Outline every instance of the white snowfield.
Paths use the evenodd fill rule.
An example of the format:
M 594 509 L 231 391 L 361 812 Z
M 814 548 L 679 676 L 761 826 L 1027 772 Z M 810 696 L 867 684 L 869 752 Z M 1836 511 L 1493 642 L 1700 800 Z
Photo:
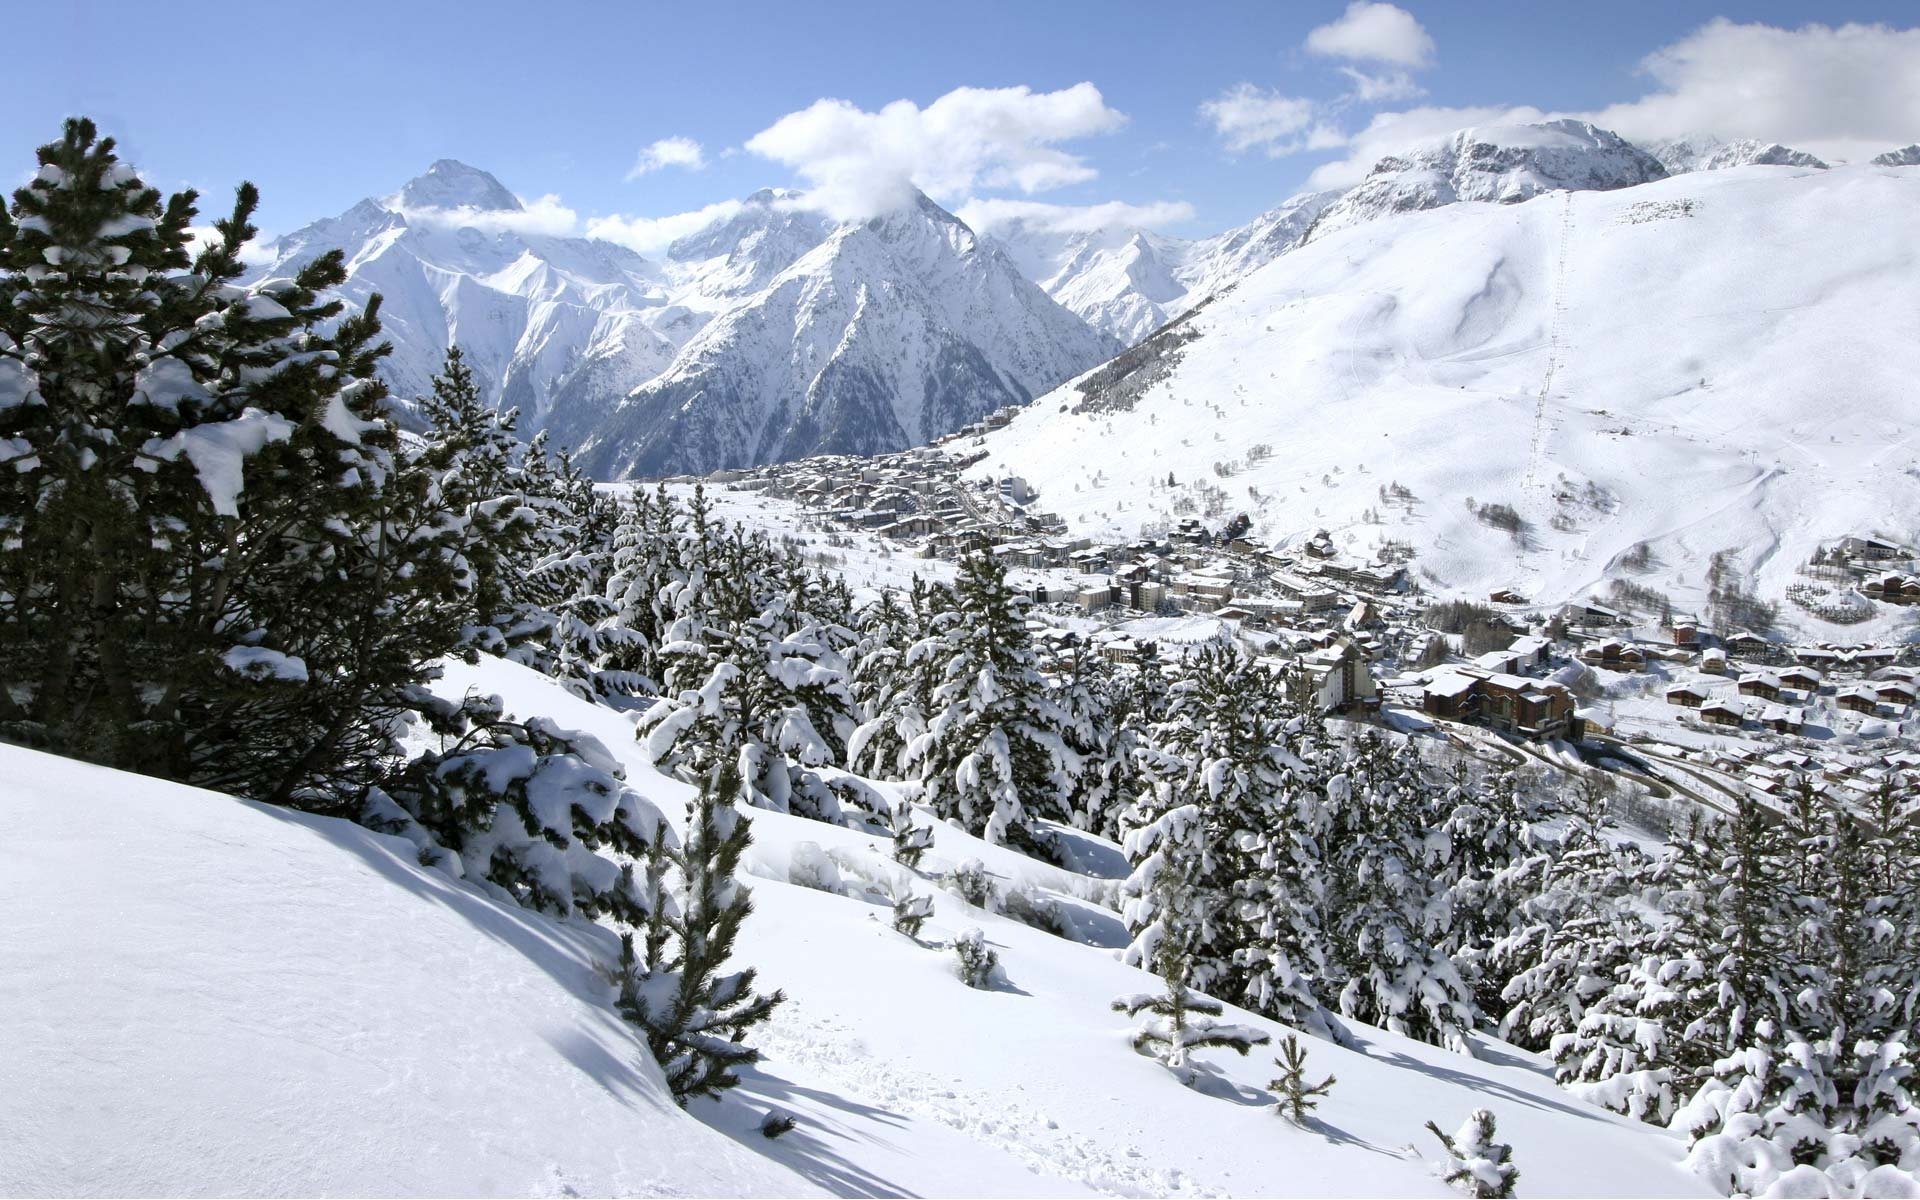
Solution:
M 1125 868 L 1114 846 L 1079 838 L 1080 874 L 1040 865 L 944 827 L 910 887 L 936 902 L 918 943 L 890 929 L 889 908 L 866 890 L 898 871 L 881 840 L 804 819 L 754 812 L 755 909 L 737 951 L 789 999 L 756 1038 L 766 1058 L 727 1099 L 676 1110 L 594 968 L 615 952 L 611 933 L 504 908 L 417 865 L 407 844 L 359 828 L 3 747 L 0 816 L 10 833 L 0 845 L 0 1077 L 0 1194 L 802 1195 L 1448 1195 L 1426 1119 L 1453 1129 L 1477 1106 L 1493 1110 L 1529 1197 L 1705 1195 L 1672 1135 L 1600 1112 L 1560 1092 L 1526 1055 L 1491 1044 L 1474 1060 L 1361 1027 L 1357 1051 L 1305 1038 L 1312 1073 L 1339 1079 L 1309 1128 L 1289 1126 L 1271 1108 L 1272 1053 L 1202 1052 L 1194 1091 L 1130 1048 L 1112 998 L 1154 989 L 1155 980 L 1115 960 L 1119 917 L 1093 902 Z M 650 770 L 623 714 L 578 700 L 527 669 L 492 659 L 450 666 L 442 692 L 482 691 L 600 738 L 627 763 L 630 781 L 678 822 L 690 789 Z M 1003 889 L 1025 882 L 1060 900 L 1083 945 L 966 905 L 931 878 L 977 856 Z M 1000 956 L 1001 986 L 976 992 L 956 978 L 951 940 L 976 926 Z M 756 1128 L 775 1106 L 798 1117 L 796 1129 L 771 1143 Z M 1231 1008 L 1226 1016 L 1280 1037 L 1283 1027 Z M 790 874 L 838 885 L 832 891 L 786 883 Z
M 1361 554 L 1386 538 L 1412 543 L 1429 587 L 1471 594 L 1508 586 L 1542 604 L 1583 595 L 1622 571 L 1615 560 L 1643 540 L 1652 550 L 1645 581 L 1692 608 L 1703 600 L 1707 557 L 1722 550 L 1774 597 L 1822 540 L 1880 531 L 1908 541 L 1920 518 L 1915 436 L 1920 410 L 1909 354 L 1920 291 L 1913 230 L 1920 227 L 1920 171 L 1868 164 L 1827 170 L 1758 165 L 1689 174 L 1611 191 L 1555 192 L 1513 205 L 1461 202 L 1334 231 L 1276 259 L 1133 354 L 1159 349 L 1170 369 L 1129 407 L 1101 409 L 1070 382 L 988 436 L 979 475 L 1023 475 L 1076 532 L 1127 536 L 1146 522 L 1175 518 L 1180 497 L 1205 510 L 1205 488 L 1219 488 L 1219 519 L 1245 509 L 1262 538 L 1288 538 L 1324 527 Z M 1476 518 L 1466 503 L 1511 505 L 1529 525 L 1521 539 Z M 1380 489 L 1396 482 L 1413 493 L 1409 503 L 1385 502 Z M 1787 619 L 1821 630 L 1809 614 L 1783 605 Z M 1858 625 L 1826 631 L 1852 639 L 1876 630 Z

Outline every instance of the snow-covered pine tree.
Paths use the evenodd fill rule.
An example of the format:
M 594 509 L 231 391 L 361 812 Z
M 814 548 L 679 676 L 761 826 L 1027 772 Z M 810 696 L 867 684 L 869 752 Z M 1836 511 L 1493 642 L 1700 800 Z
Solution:
M 759 1054 L 743 1041 L 749 1029 L 766 1021 L 785 997 L 781 991 L 756 996 L 754 968 L 725 971 L 741 924 L 752 911 L 750 893 L 736 881 L 740 860 L 751 841 L 750 822 L 735 808 L 741 785 L 732 769 L 723 765 L 689 803 L 685 842 L 666 853 L 673 872 L 673 906 L 661 905 L 652 916 L 648 942 L 658 950 L 643 959 L 628 947 L 617 1004 L 623 1016 L 641 1027 L 675 1097 L 682 1103 L 738 1085 L 737 1067 L 757 1061 Z
M 957 972 L 962 981 L 969 987 L 981 990 L 990 990 L 999 971 L 998 953 L 987 945 L 983 931 L 976 927 L 967 929 L 955 937 L 953 944 L 957 959 Z
M 1650 863 L 1635 845 L 1610 841 L 1609 793 L 1602 788 L 1577 791 L 1568 810 L 1563 833 L 1536 873 L 1527 875 L 1528 893 L 1519 906 L 1515 928 L 1490 946 L 1487 963 L 1492 977 L 1505 980 L 1500 996 L 1506 1011 L 1500 1022 L 1500 1035 L 1530 1050 L 1547 1051 L 1556 1037 L 1576 1031 L 1590 1003 L 1613 987 L 1617 972 L 1628 966 L 1650 930 L 1625 901 L 1642 885 Z
M 1369 731 L 1359 742 L 1347 777 L 1328 787 L 1335 823 L 1329 867 L 1336 889 L 1328 908 L 1333 912 L 1340 1013 L 1345 1016 L 1462 1052 L 1471 1052 L 1466 1036 L 1480 1020 L 1472 995 L 1455 969 L 1437 931 L 1434 875 L 1425 859 L 1425 831 L 1430 827 L 1437 800 L 1416 746 L 1408 739 L 1390 745 Z
M 1121 812 L 1140 791 L 1138 757 L 1143 729 L 1132 688 L 1125 686 L 1092 643 L 1083 639 L 1074 646 L 1072 658 L 1052 686 L 1055 702 L 1064 717 L 1063 738 L 1069 752 L 1070 782 L 1066 804 L 1072 825 L 1110 837 L 1119 837 Z
M 1512 1161 L 1511 1146 L 1497 1141 L 1496 1119 L 1488 1109 L 1477 1109 L 1454 1135 L 1449 1136 L 1430 1120 L 1425 1126 L 1444 1146 L 1447 1155 L 1442 1166 L 1442 1175 L 1446 1182 L 1466 1195 L 1491 1200 L 1506 1200 L 1514 1196 L 1519 1173 Z
M 838 793 L 823 781 L 819 768 L 842 761 L 854 723 L 844 652 L 854 637 L 837 619 L 807 611 L 826 595 L 792 557 L 780 555 L 764 537 L 721 528 L 709 521 L 703 492 L 697 488 L 680 535 L 680 563 L 661 592 L 663 607 L 672 614 L 658 652 L 664 667 L 664 695 L 640 717 L 639 732 L 655 761 L 687 778 L 702 778 L 723 762 L 740 772 L 745 799 L 752 805 L 832 821 L 877 822 L 882 814 L 868 809 L 868 791 Z
M 922 786 L 922 798 L 941 818 L 954 820 L 988 841 L 1047 858 L 1048 844 L 1034 827 L 1035 820 L 1065 818 L 1063 716 L 1047 696 L 1025 622 L 1026 601 L 1007 585 L 1004 567 L 982 548 L 961 559 L 953 609 L 935 619 L 935 633 L 940 638 L 937 682 L 930 697 L 926 731 L 911 742 L 906 753 Z M 922 640 L 914 655 L 936 652 Z
M 1554 788 L 1528 787 L 1510 767 L 1501 767 L 1478 781 L 1461 765 L 1439 797 L 1440 821 L 1425 839 L 1424 854 L 1435 899 L 1428 918 L 1428 935 L 1445 952 L 1474 996 L 1475 1008 L 1486 1015 L 1504 1011 L 1503 991 L 1508 980 L 1491 958 L 1495 944 L 1515 932 L 1523 921 L 1522 908 L 1538 892 L 1549 869 L 1552 848 L 1539 832 L 1541 824 L 1564 816 L 1552 799 Z
M 1190 1053 L 1206 1048 L 1226 1048 L 1245 1056 L 1253 1046 L 1269 1043 L 1269 1035 L 1249 1026 L 1219 1021 L 1225 1007 L 1218 1001 L 1198 993 L 1189 986 L 1191 967 L 1187 944 L 1180 932 L 1199 928 L 1191 913 L 1184 911 L 1193 898 L 1168 875 L 1162 875 L 1157 886 L 1163 890 L 1160 903 L 1169 931 L 1154 946 L 1154 968 L 1164 984 L 1163 992 L 1135 994 L 1113 1000 L 1112 1009 L 1132 1017 L 1147 1016 L 1129 1037 L 1136 1052 L 1153 1056 L 1185 1083 L 1191 1082 Z
M 318 295 L 345 278 L 339 255 L 321 255 L 294 276 L 249 291 L 236 286 L 258 193 L 244 184 L 212 243 L 190 256 L 191 192 L 162 200 L 79 118 L 40 153 L 41 167 L 0 227 L 0 595 L 0 658 L 9 674 L 0 719 L 7 736 L 130 769 L 323 811 L 350 812 L 392 748 L 392 729 L 465 621 L 452 522 L 422 472 L 399 455 L 377 379 L 378 296 L 352 317 Z
M 909 744 L 925 730 L 924 706 L 931 692 L 933 655 L 921 655 L 910 667 L 908 655 L 919 638 L 914 616 L 895 589 L 882 589 L 878 598 L 859 612 L 855 619 L 858 639 L 848 686 L 859 723 L 847 740 L 846 768 L 871 778 L 892 780 L 906 777 L 905 753 Z M 916 576 L 915 591 L 923 594 L 924 584 Z
M 656 864 L 675 842 L 656 807 L 622 782 L 623 769 L 605 747 L 589 735 L 561 729 L 547 718 L 510 719 L 497 696 L 470 696 L 460 703 L 438 702 L 431 717 L 450 745 L 420 754 L 370 792 L 359 820 L 373 829 L 409 838 L 424 864 L 490 888 L 519 904 L 560 917 L 606 918 L 621 926 L 638 927 L 665 916 L 654 871 L 640 877 L 614 860 Z

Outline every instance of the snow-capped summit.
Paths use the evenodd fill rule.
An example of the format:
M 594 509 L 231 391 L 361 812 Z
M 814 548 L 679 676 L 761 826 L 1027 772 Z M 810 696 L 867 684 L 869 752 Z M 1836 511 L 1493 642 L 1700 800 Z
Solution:
M 923 195 L 909 207 L 864 222 L 841 225 L 742 303 L 717 315 L 659 377 L 636 388 L 610 412 L 570 406 L 555 414 L 556 437 L 582 443 L 586 469 L 601 477 L 656 476 L 770 462 L 826 452 L 871 453 L 896 450 L 942 435 L 1007 404 L 1019 404 L 1109 357 L 1121 347 L 1048 298 L 1001 250 Z
M 742 296 L 763 288 L 772 278 L 827 237 L 833 224 L 817 212 L 800 206 L 801 193 L 782 188 L 765 188 L 746 197 L 735 212 L 669 244 L 665 256 L 699 293 L 714 297 Z
M 1291 248 L 1337 192 L 1298 194 L 1244 225 L 1207 238 L 1191 240 L 1127 226 L 1062 233 L 1015 217 L 996 227 L 990 235 L 1028 276 L 1057 301 L 1100 330 L 1131 345 L 1210 294 Z
M 1871 160 L 1873 165 L 1899 167 L 1920 165 L 1920 143 L 1915 143 L 1880 154 Z
M 1421 150 L 1380 158 L 1364 181 L 1327 208 L 1306 237 L 1311 239 L 1386 215 L 1434 208 L 1460 201 L 1518 202 L 1552 190 L 1612 190 L 1665 178 L 1669 172 L 1656 158 L 1614 133 L 1575 119 L 1559 119 L 1536 124 L 1467 128 Z
M 481 212 L 523 212 L 522 203 L 490 173 L 452 159 L 442 159 L 433 163 L 423 174 L 412 179 L 393 196 L 389 206 L 398 209 L 469 209 Z
M 1765 165 L 1825 169 L 1829 165 L 1813 155 L 1780 144 L 1747 139 L 1726 140 L 1710 135 L 1697 135 L 1652 144 L 1649 148 L 1671 175 L 1695 171 L 1723 169 L 1751 165 Z

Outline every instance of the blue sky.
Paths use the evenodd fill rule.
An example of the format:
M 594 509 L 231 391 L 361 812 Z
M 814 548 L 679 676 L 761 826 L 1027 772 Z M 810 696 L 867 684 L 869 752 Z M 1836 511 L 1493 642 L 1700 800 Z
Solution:
M 12 10 L 8 35 L 21 50 L 0 82 L 0 145 L 18 178 L 67 113 L 93 115 L 155 182 L 223 195 L 243 176 L 263 187 L 262 225 L 281 232 L 394 188 L 441 156 L 488 168 L 559 230 L 596 228 L 646 246 L 664 236 L 654 219 L 700 210 L 765 185 L 811 186 L 849 214 L 881 203 L 906 180 L 986 219 L 997 199 L 1069 214 L 1119 202 L 1175 233 L 1207 233 L 1239 223 L 1309 183 L 1342 183 L 1380 151 L 1460 125 L 1553 112 L 1607 117 L 1631 137 L 1705 131 L 1782 140 L 1828 155 L 1866 153 L 1920 138 L 1920 36 L 1912 3 L 1402 3 L 1136 3 L 1049 0 L 936 7 L 881 2 L 653 4 L 340 2 L 327 5 L 79 2 Z M 644 148 L 664 143 L 663 166 L 635 174 Z M 958 87 L 984 90 L 938 103 Z

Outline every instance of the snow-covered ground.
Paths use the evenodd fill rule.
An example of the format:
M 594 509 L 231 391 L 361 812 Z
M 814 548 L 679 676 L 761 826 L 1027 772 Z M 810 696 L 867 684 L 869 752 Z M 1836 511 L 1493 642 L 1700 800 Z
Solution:
M 1920 524 L 1915 395 L 1901 347 L 1920 297 L 1911 231 L 1920 212 L 1920 171 L 1863 164 L 1826 170 L 1761 165 L 1690 174 L 1612 191 L 1555 192 L 1516 204 L 1461 203 L 1379 219 L 1321 236 L 1259 269 L 1158 342 L 1171 369 L 1128 406 L 1086 405 L 1076 382 L 1043 397 L 986 440 L 990 455 L 973 474 L 1024 476 L 1074 531 L 1119 538 L 1218 496 L 1219 520 L 1245 509 L 1262 537 L 1288 538 L 1324 527 L 1357 552 L 1389 539 L 1411 543 L 1427 587 L 1478 596 L 1512 587 L 1541 605 L 1585 595 L 1621 575 L 1670 592 L 1681 610 L 1703 606 L 1708 556 L 1726 549 L 1763 595 L 1777 599 L 1821 541 L 1877 531 L 1907 539 Z M 1836 627 L 1785 604 L 1782 618 L 1813 636 L 1863 641 L 1892 634 L 1907 615 L 1883 606 L 1877 622 Z M 1510 505 L 1528 525 L 1521 539 L 1476 518 L 1468 503 Z M 1618 560 L 1643 541 L 1650 553 L 1645 574 L 1629 574 Z
M 1452 1129 L 1476 1106 L 1493 1110 L 1530 1196 L 1702 1195 L 1674 1136 L 1603 1113 L 1562 1094 L 1527 1055 L 1489 1044 L 1475 1060 L 1363 1028 L 1357 1050 L 1308 1041 L 1312 1069 L 1340 1080 L 1308 1129 L 1291 1127 L 1271 1110 L 1271 1056 L 1206 1052 L 1196 1090 L 1130 1050 L 1112 998 L 1153 988 L 1153 980 L 1116 960 L 1120 919 L 1097 903 L 1126 867 L 1115 847 L 1082 837 L 1079 874 L 1041 865 L 944 826 L 920 873 L 900 880 L 936 903 L 918 943 L 892 930 L 873 888 L 902 874 L 879 839 L 798 818 L 757 812 L 749 861 L 756 902 L 738 953 L 790 999 L 757 1037 L 766 1057 L 732 1096 L 677 1113 L 595 969 L 614 952 L 611 935 L 508 909 L 417 865 L 407 844 L 365 830 L 2 747 L 0 898 L 11 917 L 0 945 L 0 1193 L 807 1194 L 812 1188 L 852 1195 L 1446 1195 L 1426 1119 Z M 440 691 L 500 693 L 517 714 L 541 713 L 599 737 L 627 763 L 630 781 L 677 821 L 690 789 L 649 769 L 624 714 L 578 700 L 528 669 L 490 659 L 450 666 Z M 1003 889 L 1026 883 L 1061 901 L 1081 941 L 1069 941 L 962 903 L 935 877 L 977 856 Z M 955 977 L 951 939 L 977 926 L 1001 956 L 1002 986 L 976 992 Z M 771 1143 L 756 1131 L 761 1114 L 776 1105 L 800 1118 L 796 1130 Z M 1279 1025 L 1233 1010 L 1228 1017 L 1281 1035 Z

